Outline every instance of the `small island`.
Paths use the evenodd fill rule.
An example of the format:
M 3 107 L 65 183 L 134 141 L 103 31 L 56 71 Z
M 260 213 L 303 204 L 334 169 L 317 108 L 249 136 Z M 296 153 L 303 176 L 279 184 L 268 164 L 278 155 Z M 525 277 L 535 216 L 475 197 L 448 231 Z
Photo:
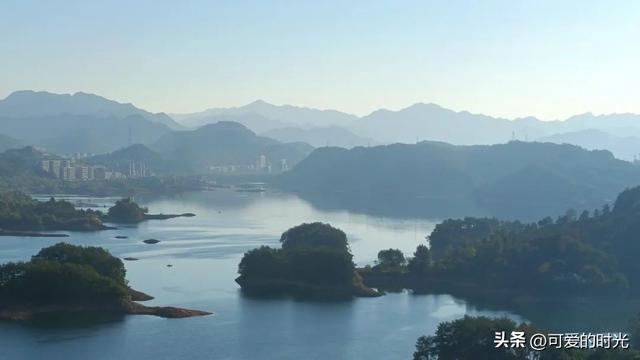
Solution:
M 130 198 L 118 200 L 105 214 L 98 210 L 86 209 L 77 209 L 72 203 L 62 200 L 57 200 L 52 197 L 47 201 L 38 201 L 21 192 L 0 193 L 0 236 L 47 237 L 65 237 L 69 235 L 62 233 L 47 233 L 47 231 L 94 231 L 116 229 L 115 227 L 107 226 L 104 222 L 120 224 L 134 224 L 149 220 L 164 220 L 179 217 L 194 217 L 194 213 L 172 214 L 148 214 L 148 209 L 141 207 Z M 120 235 L 115 239 L 126 239 L 126 236 Z
M 26 321 L 35 319 L 42 315 L 62 313 L 102 312 L 116 314 L 129 314 L 152 315 L 169 318 L 177 318 L 209 315 L 209 312 L 171 307 L 145 306 L 137 302 L 153 299 L 148 295 L 134 290 L 129 287 L 125 276 L 126 272 L 123 262 L 102 248 L 75 246 L 63 242 L 43 249 L 28 262 L 10 263 L 0 265 L 0 320 Z
M 355 297 L 372 297 L 381 295 L 376 291 L 363 285 L 361 277 L 356 273 L 345 232 L 326 224 L 320 223 L 305 223 L 290 229 L 283 233 L 280 240 L 282 247 L 279 249 L 263 246 L 245 253 L 238 270 L 240 276 L 236 280 L 244 293 L 251 295 L 291 295 L 301 297 L 332 299 L 343 299 Z
M 102 220 L 115 223 L 132 224 L 139 223 L 146 220 L 163 220 L 180 217 L 192 217 L 196 215 L 192 213 L 174 214 L 148 214 L 148 209 L 144 207 L 141 207 L 130 198 L 124 198 L 116 202 L 115 205 L 110 208 L 105 216 L 104 215 Z
M 111 229 L 102 223 L 102 212 L 91 210 L 78 210 L 70 203 L 66 201 L 58 201 L 53 198 L 43 202 L 35 200 L 23 193 L 17 192 L 0 193 L 0 235 L 11 236 L 66 236 L 62 234 L 43 234 L 42 231 L 91 231 Z

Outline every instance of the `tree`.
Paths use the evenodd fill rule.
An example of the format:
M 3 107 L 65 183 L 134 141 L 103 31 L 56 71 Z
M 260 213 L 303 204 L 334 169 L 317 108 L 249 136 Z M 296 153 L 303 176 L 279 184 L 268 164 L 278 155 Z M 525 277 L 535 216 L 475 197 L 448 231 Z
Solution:
M 491 319 L 484 317 L 473 317 L 465 316 L 464 318 L 448 322 L 443 322 L 438 325 L 435 335 L 419 338 L 416 344 L 416 350 L 413 356 L 413 360 L 429 360 L 433 359 L 444 360 L 473 359 L 484 360 L 514 360 L 518 358 L 512 348 L 496 348 L 494 342 L 495 333 L 503 331 L 507 334 L 516 329 L 516 324 L 511 320 L 505 318 L 501 319 Z
M 59 243 L 52 246 L 41 249 L 33 259 L 36 260 L 43 260 L 82 265 L 87 265 L 103 276 L 108 277 L 120 283 L 125 284 L 125 280 L 126 270 L 122 261 L 118 258 L 113 256 L 105 249 L 98 247 L 86 247 L 73 245 L 65 243 Z
M 379 251 L 377 256 L 378 260 L 378 265 L 383 267 L 392 268 L 396 268 L 404 266 L 406 264 L 406 260 L 401 250 L 397 249 L 388 249 Z
M 263 279 L 272 279 L 285 278 L 287 271 L 286 266 L 287 266 L 285 254 L 281 249 L 274 249 L 267 246 L 262 246 L 260 247 L 249 251 L 245 253 L 239 265 L 238 272 L 242 277 L 248 280 Z
M 282 234 L 280 241 L 284 250 L 291 251 L 306 248 L 317 248 L 321 247 L 343 252 L 350 252 L 346 235 L 342 230 L 332 227 L 331 225 L 318 222 L 313 223 L 305 223 L 291 228 Z
M 426 245 L 420 244 L 415 250 L 413 258 L 410 259 L 407 266 L 409 271 L 414 274 L 422 274 L 427 272 L 431 265 L 431 254 L 430 250 Z
M 109 208 L 107 217 L 110 221 L 124 223 L 135 223 L 143 221 L 148 210 L 147 208 L 142 208 L 130 198 L 126 198 L 117 201 L 113 207 Z

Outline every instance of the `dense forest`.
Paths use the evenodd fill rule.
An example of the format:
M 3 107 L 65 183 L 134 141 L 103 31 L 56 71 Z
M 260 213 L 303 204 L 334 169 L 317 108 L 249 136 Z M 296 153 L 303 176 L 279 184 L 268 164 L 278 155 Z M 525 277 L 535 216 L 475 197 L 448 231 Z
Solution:
M 46 230 L 97 230 L 104 229 L 101 218 L 102 214 L 100 212 L 91 210 L 77 210 L 74 205 L 66 201 L 58 201 L 52 198 L 45 202 L 38 201 L 25 194 L 17 192 L 9 192 L 7 193 L 0 193 L 0 229 L 5 230 L 33 231 Z
M 419 289 L 429 290 L 442 286 L 470 286 L 483 291 L 499 289 L 523 293 L 542 294 L 588 294 L 611 295 L 626 293 L 639 293 L 640 281 L 637 276 L 640 266 L 637 258 L 640 253 L 640 186 L 621 192 L 611 208 L 608 204 L 592 212 L 584 211 L 579 214 L 573 209 L 556 219 L 548 217 L 534 223 L 523 223 L 516 221 L 502 221 L 490 218 L 468 218 L 447 220 L 437 225 L 428 238 L 428 246 L 421 244 L 409 260 L 390 263 L 388 251 L 383 251 L 377 265 L 362 271 L 367 284 L 379 282 L 393 283 Z M 392 258 L 398 259 L 401 253 Z
M 331 298 L 349 298 L 353 296 L 376 296 L 376 292 L 363 286 L 355 268 L 345 233 L 327 224 L 311 223 L 294 227 L 283 233 L 280 240 L 282 247 L 278 249 L 265 246 L 251 250 L 244 254 L 238 269 L 240 276 L 237 281 L 246 293 L 262 295 L 285 294 Z
M 56 305 L 106 303 L 116 304 L 128 295 L 129 291 L 125 277 L 126 270 L 121 260 L 112 256 L 103 248 L 77 246 L 60 243 L 43 249 L 28 262 L 0 264 L 0 306 L 18 305 L 22 306 L 30 304 L 39 305 Z
M 329 147 L 317 149 L 290 171 L 277 178 L 277 185 L 286 190 L 296 192 L 323 208 L 342 208 L 369 213 L 393 216 L 415 216 L 433 218 L 468 216 L 493 216 L 503 219 L 536 220 L 547 215 L 558 216 L 571 207 L 580 210 L 593 208 L 614 199 L 616 195 L 627 187 L 640 184 L 640 167 L 628 162 L 616 159 L 607 151 L 588 151 L 576 146 L 513 141 L 509 143 L 487 146 L 456 146 L 444 143 L 427 142 L 370 147 L 360 147 L 349 150 Z

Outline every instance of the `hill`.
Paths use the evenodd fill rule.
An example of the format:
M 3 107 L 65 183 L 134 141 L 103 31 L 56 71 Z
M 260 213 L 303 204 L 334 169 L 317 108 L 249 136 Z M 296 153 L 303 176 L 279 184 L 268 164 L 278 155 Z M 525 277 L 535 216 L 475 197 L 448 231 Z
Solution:
M 44 157 L 43 154 L 32 147 L 25 147 L 20 149 L 10 149 L 0 153 L 0 177 L 29 176 L 36 176 L 49 177 L 42 169 L 41 162 Z
M 153 114 L 137 108 L 130 104 L 122 104 L 94 95 L 82 93 L 71 95 L 62 95 L 43 92 L 21 91 L 13 93 L 0 102 L 0 133 L 18 139 L 23 143 L 43 148 L 51 152 L 63 154 L 74 153 L 105 153 L 128 145 L 132 142 L 149 143 L 156 141 L 160 136 L 180 126 L 164 114 Z
M 612 152 L 617 158 L 630 161 L 635 160 L 640 153 L 640 137 L 634 136 L 619 136 L 611 134 L 605 131 L 593 129 L 587 129 L 576 131 L 556 134 L 537 139 L 537 141 L 544 142 L 550 142 L 560 144 L 571 144 L 579 146 L 589 150 L 606 149 Z
M 144 164 L 149 171 L 156 173 L 171 172 L 172 167 L 163 156 L 142 144 L 135 144 L 127 147 L 122 148 L 107 154 L 103 154 L 87 158 L 85 161 L 90 164 L 97 165 L 103 165 L 111 169 L 119 171 L 123 173 L 128 173 L 130 164 L 133 162 L 139 164 Z
M 165 113 L 153 113 L 140 109 L 129 103 L 120 103 L 97 95 L 80 92 L 73 94 L 58 94 L 26 90 L 14 92 L 0 102 L 0 117 L 19 118 L 40 117 L 62 115 L 82 115 L 103 118 L 113 117 L 122 119 L 134 115 L 140 116 L 150 121 L 163 124 L 173 129 L 183 128 Z
M 262 133 L 262 135 L 268 137 L 284 142 L 294 142 L 298 141 L 307 143 L 315 147 L 330 146 L 334 146 L 347 148 L 351 148 L 357 146 L 364 146 L 375 145 L 376 141 L 358 136 L 345 128 L 337 126 L 329 126 L 327 127 L 320 127 L 307 129 L 296 127 L 286 127 L 274 129 Z
M 206 119 L 213 116 L 228 115 L 256 114 L 267 119 L 278 121 L 285 124 L 309 127 L 313 126 L 318 127 L 334 125 L 340 125 L 345 126 L 356 120 L 356 116 L 333 110 L 323 110 L 287 105 L 273 105 L 261 100 L 257 100 L 249 104 L 240 107 L 222 108 L 214 108 L 206 110 L 202 112 L 190 114 L 175 114 L 172 116 L 184 124 L 190 126 L 197 126 L 205 124 Z
M 613 200 L 616 194 L 627 187 L 640 184 L 640 168 L 630 163 L 615 159 L 608 151 L 587 151 L 576 146 L 545 143 L 516 142 L 498 145 L 457 146 L 435 142 L 424 142 L 413 145 L 399 144 L 347 150 L 338 148 L 318 148 L 293 170 L 278 177 L 277 185 L 287 190 L 298 192 L 320 206 L 331 207 L 346 207 L 356 210 L 397 216 L 454 217 L 466 215 L 488 215 L 511 219 L 535 219 L 547 215 L 561 214 L 569 207 L 580 209 L 592 208 Z
M 233 122 L 219 122 L 213 124 L 209 124 L 192 131 L 179 131 L 167 133 L 150 147 L 159 153 L 168 161 L 173 164 L 180 164 L 186 170 L 201 172 L 212 166 L 235 165 L 243 166 L 256 164 L 261 155 L 266 156 L 266 161 L 277 169 L 284 158 L 289 166 L 295 165 L 310 153 L 313 149 L 310 145 L 302 143 L 283 143 L 269 138 L 258 136 L 241 124 Z

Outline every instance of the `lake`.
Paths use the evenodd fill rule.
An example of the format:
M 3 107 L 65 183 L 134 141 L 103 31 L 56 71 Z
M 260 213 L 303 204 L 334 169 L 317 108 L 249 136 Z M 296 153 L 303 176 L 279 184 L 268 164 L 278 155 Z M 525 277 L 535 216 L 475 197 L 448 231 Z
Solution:
M 186 307 L 214 312 L 213 316 L 179 319 L 165 319 L 148 316 L 129 316 L 116 319 L 72 318 L 37 324 L 0 323 L 0 359 L 68 359 L 72 358 L 117 359 L 409 359 L 419 336 L 433 333 L 440 322 L 468 315 L 506 316 L 518 321 L 530 320 L 548 328 L 592 331 L 608 329 L 615 331 L 638 310 L 635 304 L 619 304 L 584 302 L 569 304 L 532 304 L 521 310 L 513 311 L 493 306 L 483 308 L 449 295 L 414 295 L 408 292 L 391 293 L 379 298 L 365 298 L 341 302 L 316 302 L 287 299 L 256 299 L 243 296 L 234 280 L 237 275 L 237 265 L 245 251 L 263 245 L 277 246 L 282 232 L 303 222 L 327 222 L 346 231 L 357 265 L 372 263 L 381 248 L 399 248 L 409 256 L 435 226 L 438 220 L 386 218 L 335 210 L 320 210 L 296 196 L 274 192 L 256 193 L 238 193 L 228 188 L 214 191 L 189 193 L 169 198 L 138 200 L 154 213 L 195 213 L 197 217 L 147 221 L 139 225 L 92 233 L 75 233 L 63 240 L 75 244 L 102 246 L 118 257 L 136 257 L 140 261 L 124 261 L 131 287 L 155 296 L 148 304 Z M 62 239 L 0 237 L 0 262 L 27 260 L 41 248 L 54 244 Z M 73 198 L 78 201 L 108 205 L 116 199 Z M 158 244 L 148 245 L 141 242 L 150 238 L 161 240 Z M 125 235 L 128 239 L 115 239 L 116 235 Z

